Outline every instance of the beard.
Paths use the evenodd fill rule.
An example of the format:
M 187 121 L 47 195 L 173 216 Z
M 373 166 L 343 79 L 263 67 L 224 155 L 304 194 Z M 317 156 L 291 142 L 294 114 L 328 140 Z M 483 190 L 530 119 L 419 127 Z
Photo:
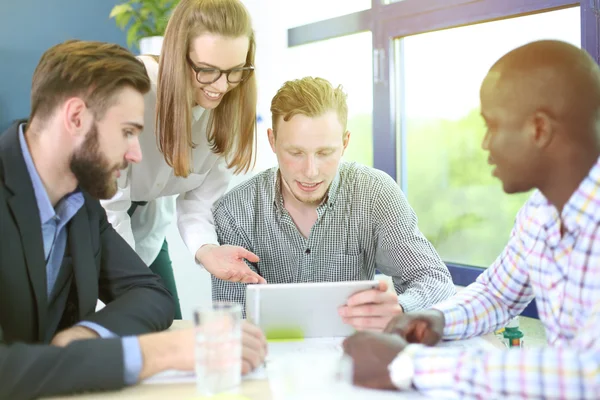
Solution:
M 73 154 L 70 161 L 70 168 L 77 180 L 80 188 L 88 193 L 95 198 L 103 200 L 112 198 L 117 193 L 117 181 L 114 176 L 114 172 L 118 170 L 127 168 L 127 162 L 117 165 L 111 166 L 109 161 L 100 150 L 98 129 L 95 122 L 88 132 L 83 143 Z
M 318 206 L 322 204 L 326 198 L 328 193 L 328 191 L 324 191 L 326 192 L 322 195 L 318 197 L 314 196 L 314 197 L 309 196 L 303 197 L 292 192 L 292 194 L 296 200 L 302 203 L 313 206 Z
M 301 203 L 313 206 L 318 206 L 322 204 L 328 196 L 329 192 L 330 184 L 326 189 L 323 194 L 320 195 L 316 194 L 312 195 L 299 192 L 297 194 L 294 190 L 301 190 L 297 188 L 292 189 L 292 186 L 287 183 L 287 180 L 285 184 L 287 187 L 288 191 L 294 198 L 296 200 Z

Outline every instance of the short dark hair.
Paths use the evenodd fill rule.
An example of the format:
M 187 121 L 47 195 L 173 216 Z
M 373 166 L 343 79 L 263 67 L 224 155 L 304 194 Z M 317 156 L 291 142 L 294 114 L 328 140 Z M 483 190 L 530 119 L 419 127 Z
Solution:
M 31 107 L 30 122 L 34 117 L 43 120 L 50 116 L 61 102 L 72 96 L 80 96 L 92 111 L 97 119 L 101 119 L 109 105 L 114 94 L 123 87 L 130 86 L 142 94 L 146 94 L 150 88 L 150 81 L 142 62 L 135 57 L 131 52 L 119 45 L 101 42 L 74 40 L 70 40 L 51 47 L 43 54 L 33 74 L 31 94 Z

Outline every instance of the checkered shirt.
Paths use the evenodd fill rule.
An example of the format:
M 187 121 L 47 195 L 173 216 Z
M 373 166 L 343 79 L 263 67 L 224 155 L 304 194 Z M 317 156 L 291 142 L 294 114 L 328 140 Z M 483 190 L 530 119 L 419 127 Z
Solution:
M 406 312 L 429 307 L 454 295 L 455 289 L 448 270 L 433 247 L 418 229 L 416 216 L 399 187 L 390 176 L 378 170 L 354 163 L 342 162 L 330 187 L 327 198 L 317 209 L 318 218 L 307 239 L 301 234 L 284 206 L 277 167 L 264 171 L 225 194 L 213 207 L 213 212 L 219 243 L 242 246 L 260 256 L 259 263 L 249 263 L 250 267 L 271 283 L 346 281 L 372 279 L 377 269 L 384 274 L 392 277 L 399 303 Z M 245 302 L 245 285 L 212 278 L 212 300 Z
M 599 160 L 566 204 L 560 216 L 558 212 L 540 192 L 535 192 L 518 214 L 508 245 L 494 263 L 472 284 L 451 299 L 434 307 L 444 312 L 446 320 L 444 335 L 446 339 L 462 339 L 491 332 L 507 324 L 510 318 L 517 315 L 535 298 L 541 321 L 545 328 L 549 347 L 488 351 L 479 349 L 425 348 L 415 353 L 415 386 L 422 391 L 441 398 L 480 399 L 600 399 L 600 164 Z M 561 218 L 566 232 L 561 236 Z

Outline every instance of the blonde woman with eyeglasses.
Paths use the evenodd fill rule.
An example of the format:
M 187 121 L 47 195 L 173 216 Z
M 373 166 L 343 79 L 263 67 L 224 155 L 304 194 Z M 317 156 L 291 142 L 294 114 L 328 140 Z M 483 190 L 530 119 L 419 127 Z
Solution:
M 256 262 L 258 257 L 240 246 L 219 246 L 211 212 L 212 204 L 226 191 L 233 173 L 247 172 L 251 167 L 255 145 L 257 92 L 254 74 L 255 40 L 248 11 L 239 0 L 182 0 L 175 9 L 167 25 L 160 57 L 139 56 L 145 65 L 152 84 L 151 91 L 145 98 L 146 111 L 145 125 L 139 139 L 143 156 L 141 163 L 129 165 L 120 175 L 118 192 L 112 199 L 103 202 L 110 222 L 135 250 L 152 270 L 160 276 L 179 306 L 176 286 L 166 240 L 166 230 L 176 217 L 181 237 L 197 262 L 219 279 L 249 283 L 265 282 L 262 278 L 248 268 L 244 260 Z M 180 307 L 175 318 L 181 318 Z

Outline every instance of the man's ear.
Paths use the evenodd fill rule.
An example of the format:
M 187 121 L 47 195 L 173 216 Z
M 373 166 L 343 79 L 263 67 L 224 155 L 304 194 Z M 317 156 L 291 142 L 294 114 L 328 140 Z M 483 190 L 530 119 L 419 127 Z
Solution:
M 342 154 L 344 153 L 349 143 L 351 134 L 350 131 L 346 131 L 343 135 L 343 150 Z
M 91 127 L 92 119 L 91 113 L 83 100 L 78 97 L 73 97 L 66 100 L 62 107 L 63 115 L 63 124 L 66 132 L 75 138 L 80 137 L 84 137 Z
M 276 140 L 275 136 L 275 132 L 270 128 L 267 129 L 268 138 L 272 151 L 275 152 L 275 140 Z
M 530 138 L 532 143 L 536 148 L 541 149 L 547 147 L 551 142 L 554 137 L 554 119 L 544 111 L 536 111 L 531 117 L 526 126 L 527 133 Z

